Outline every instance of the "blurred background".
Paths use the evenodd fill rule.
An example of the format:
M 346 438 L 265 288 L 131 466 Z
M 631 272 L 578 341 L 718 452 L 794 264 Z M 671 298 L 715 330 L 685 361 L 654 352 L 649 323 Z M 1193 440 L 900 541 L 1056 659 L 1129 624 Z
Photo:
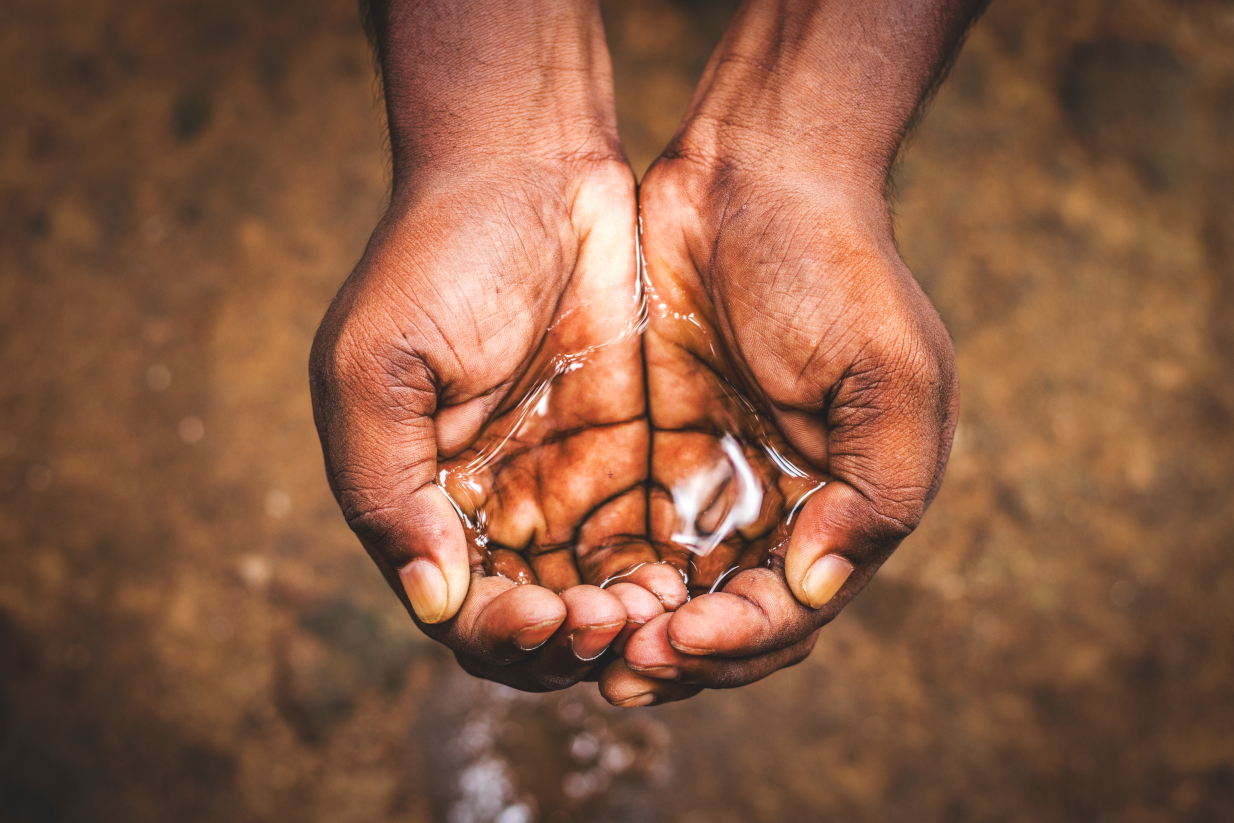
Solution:
M 896 172 L 901 251 L 951 328 L 962 372 L 963 412 L 946 485 L 923 525 L 823 636 L 809 661 L 748 688 L 625 713 L 603 707 L 590 684 L 553 696 L 527 696 L 469 679 L 442 648 L 420 636 L 344 524 L 326 486 L 305 384 L 307 351 L 317 323 L 382 211 L 387 185 L 377 86 L 354 1 L 6 0 L 0 12 L 0 821 L 448 821 L 452 823 L 626 821 L 1214 821 L 1234 819 L 1234 122 L 1234 6 L 1227 0 L 999 0 L 978 25 Z M 640 173 L 672 133 L 732 5 L 694 0 L 605 2 L 624 138 Z

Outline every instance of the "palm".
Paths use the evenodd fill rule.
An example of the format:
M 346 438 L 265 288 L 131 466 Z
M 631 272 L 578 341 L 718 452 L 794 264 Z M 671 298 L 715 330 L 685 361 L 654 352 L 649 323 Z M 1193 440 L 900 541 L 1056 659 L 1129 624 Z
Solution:
M 794 451 L 766 411 L 759 391 L 748 387 L 717 328 L 714 308 L 699 298 L 697 272 L 649 266 L 652 299 L 645 344 L 653 444 L 649 498 L 652 540 L 661 556 L 687 573 L 693 594 L 710 591 L 740 571 L 765 565 L 787 542 L 793 512 L 827 480 L 824 474 Z M 659 262 L 663 260 L 653 246 L 647 254 Z
M 631 202 L 625 214 L 615 214 L 611 226 L 584 228 L 588 245 L 579 251 L 579 264 L 561 292 L 541 296 L 553 309 L 542 338 L 509 359 L 508 391 L 463 450 L 439 451 L 437 479 L 458 507 L 469 540 L 485 571 L 522 583 L 535 583 L 558 592 L 582 583 L 597 584 L 625 568 L 652 558 L 645 537 L 644 483 L 648 464 L 648 436 L 638 328 L 640 302 Z
M 730 168 L 717 176 L 685 159 L 663 159 L 650 171 L 640 194 L 651 304 L 645 343 L 653 450 L 650 488 L 651 538 L 662 555 L 689 572 L 694 600 L 639 629 L 600 681 L 604 695 L 617 702 L 650 690 L 661 701 L 683 698 L 706 686 L 738 686 L 805 658 L 819 629 L 854 595 L 919 519 L 941 476 L 955 413 L 954 374 L 945 329 L 897 255 L 880 198 L 865 204 L 803 177 L 775 179 Z M 691 549 L 713 549 L 704 557 L 690 556 Z
M 525 689 L 559 688 L 583 676 L 628 622 L 643 622 L 684 599 L 680 579 L 657 559 L 646 539 L 645 485 L 650 454 L 639 326 L 641 305 L 636 257 L 634 186 L 627 168 L 614 164 L 548 185 L 486 180 L 470 187 L 453 178 L 442 191 L 426 186 L 392 208 L 322 324 L 313 354 L 314 407 L 331 483 L 349 522 L 390 582 L 429 633 L 453 648 L 468 671 Z M 641 564 L 628 583 L 602 590 L 595 585 Z
M 801 375 L 803 364 L 786 362 L 808 358 L 809 351 L 790 332 L 794 314 L 785 303 L 802 312 L 801 296 L 768 288 L 765 280 L 750 294 L 741 294 L 725 276 L 730 271 L 759 278 L 752 261 L 766 254 L 766 248 L 721 236 L 708 242 L 713 256 L 699 261 L 689 242 L 706 229 L 695 208 L 698 199 L 686 195 L 661 168 L 652 174 L 641 195 L 647 228 L 644 241 L 651 300 L 645 344 L 653 444 L 650 499 L 652 540 L 662 555 L 688 572 L 694 594 L 717 589 L 742 570 L 768 565 L 785 550 L 796 510 L 828 480 L 825 453 L 813 448 L 812 461 L 803 456 L 776 423 L 784 417 L 786 399 L 778 382 L 785 366 L 793 365 L 792 374 Z M 746 353 L 762 346 L 761 359 L 752 364 Z M 760 366 L 772 366 L 776 371 L 768 376 Z M 827 387 L 810 386 L 820 397 Z M 815 438 L 822 426 L 813 424 Z

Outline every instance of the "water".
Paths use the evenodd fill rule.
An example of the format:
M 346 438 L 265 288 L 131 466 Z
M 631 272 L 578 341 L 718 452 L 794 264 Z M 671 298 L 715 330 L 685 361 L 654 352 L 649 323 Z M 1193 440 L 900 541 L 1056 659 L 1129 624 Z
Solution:
M 550 328 L 523 378 L 470 449 L 438 464 L 437 483 L 453 502 L 472 547 L 488 573 L 560 591 L 578 583 L 606 584 L 644 563 L 668 563 L 682 573 L 692 594 L 716 590 L 740 570 L 765 565 L 784 551 L 796 512 L 828 477 L 795 453 L 751 392 L 744 389 L 706 308 L 690 297 L 683 278 L 649 276 L 640 251 L 629 296 L 599 309 L 616 332 L 568 350 L 558 342 L 580 334 L 557 334 L 558 326 L 578 317 L 561 318 Z

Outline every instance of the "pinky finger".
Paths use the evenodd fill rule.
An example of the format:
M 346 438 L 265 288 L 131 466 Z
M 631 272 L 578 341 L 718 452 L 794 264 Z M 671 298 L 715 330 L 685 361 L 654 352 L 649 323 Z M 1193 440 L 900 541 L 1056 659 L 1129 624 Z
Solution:
M 682 573 L 670 564 L 662 563 L 648 563 L 641 565 L 622 578 L 622 582 L 638 585 L 655 595 L 666 611 L 673 611 L 687 601 L 688 591 Z
M 619 599 L 626 610 L 627 616 L 626 624 L 610 646 L 611 650 L 618 654 L 622 652 L 628 639 L 641 627 L 665 611 L 662 602 L 650 591 L 640 586 L 630 583 L 620 582 L 611 586 L 607 590 Z
M 599 689 L 602 696 L 614 706 L 630 708 L 662 704 L 690 698 L 702 691 L 702 687 L 698 686 L 650 678 L 631 671 L 622 660 L 616 660 L 605 669 L 599 680 Z

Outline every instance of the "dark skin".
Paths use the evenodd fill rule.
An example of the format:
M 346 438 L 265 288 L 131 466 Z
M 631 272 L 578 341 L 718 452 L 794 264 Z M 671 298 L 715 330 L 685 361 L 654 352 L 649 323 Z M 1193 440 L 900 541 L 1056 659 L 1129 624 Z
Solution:
M 743 686 L 809 655 L 820 628 L 835 617 L 918 523 L 941 483 L 958 413 L 958 388 L 953 349 L 943 324 L 898 254 L 883 186 L 910 120 L 982 4 L 884 1 L 749 3 L 742 5 L 707 67 L 683 126 L 640 190 L 648 273 L 658 293 L 675 296 L 675 313 L 697 312 L 724 356 L 710 359 L 667 313 L 653 314 L 647 338 L 652 418 L 682 416 L 656 385 L 714 381 L 717 369 L 757 402 L 796 455 L 833 481 L 807 500 L 770 567 L 740 572 L 718 593 L 695 598 L 669 616 L 653 620 L 632 638 L 600 684 L 612 701 L 673 700 L 705 688 Z
M 940 320 L 896 252 L 882 186 L 908 123 L 981 4 L 973 2 L 747 2 L 713 56 L 682 128 L 637 192 L 618 142 L 608 57 L 595 4 L 535 3 L 393 3 L 375 10 L 394 158 L 393 203 L 317 333 L 311 367 L 314 407 L 331 483 L 350 525 L 424 631 L 452 648 L 468 672 L 528 690 L 554 689 L 599 676 L 602 694 L 617 705 L 646 705 L 751 682 L 807 656 L 817 635 L 916 525 L 941 482 L 958 408 L 954 355 Z M 748 397 L 786 454 L 828 485 L 808 497 L 790 524 L 785 495 L 769 491 L 759 524 L 725 542 L 690 582 L 709 584 L 722 566 L 742 565 L 716 592 L 685 600 L 689 557 L 665 537 L 664 488 L 698 450 L 682 435 L 722 435 L 720 384 Z M 479 552 L 434 478 L 441 467 L 455 473 L 515 429 L 517 419 L 530 420 L 483 466 L 467 496 L 451 489 L 470 517 L 482 511 L 490 543 Z M 584 366 L 556 377 L 539 416 L 521 419 L 517 404 L 567 352 L 591 349 Z M 636 216 L 640 210 L 651 301 L 646 330 L 637 335 Z M 638 570 L 602 590 L 597 584 L 636 565 Z

